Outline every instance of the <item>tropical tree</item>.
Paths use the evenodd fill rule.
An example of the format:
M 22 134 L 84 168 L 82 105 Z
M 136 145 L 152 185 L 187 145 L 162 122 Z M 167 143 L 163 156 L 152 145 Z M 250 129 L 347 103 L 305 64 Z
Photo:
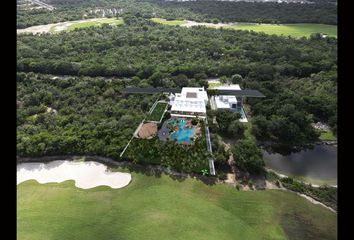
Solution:
M 262 157 L 262 153 L 260 149 L 253 140 L 247 139 L 245 140 L 241 140 L 236 143 L 232 148 L 231 150 L 233 154 L 236 166 L 245 171 L 256 174 L 261 173 L 263 172 L 264 168 L 265 165 Z

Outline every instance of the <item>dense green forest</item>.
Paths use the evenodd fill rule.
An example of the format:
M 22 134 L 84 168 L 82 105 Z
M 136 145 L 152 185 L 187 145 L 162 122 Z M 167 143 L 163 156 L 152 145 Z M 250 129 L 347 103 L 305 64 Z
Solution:
M 324 39 L 319 36 L 314 36 L 309 39 L 297 39 L 272 36 L 252 32 L 210 29 L 202 27 L 189 29 L 159 25 L 140 18 L 125 16 L 125 26 L 116 27 L 108 26 L 76 30 L 69 33 L 47 34 L 40 37 L 31 35 L 19 35 L 17 45 L 17 71 L 79 76 L 129 78 L 129 86 L 150 87 L 206 86 L 206 77 L 220 77 L 232 80 L 232 75 L 239 74 L 235 81 L 245 88 L 256 88 L 266 95 L 267 99 L 247 99 L 252 107 L 253 123 L 253 134 L 261 141 L 267 140 L 291 146 L 308 144 L 316 140 L 318 135 L 310 125 L 313 121 L 322 121 L 329 124 L 336 133 L 336 98 L 337 40 L 333 38 Z
M 178 18 L 183 19 L 206 20 L 207 17 L 184 8 L 164 8 L 159 6 L 159 5 L 147 2 L 139 2 L 135 0 L 86 0 L 82 2 L 80 1 L 66 1 L 58 0 L 53 2 L 56 9 L 50 12 L 46 10 L 24 10 L 18 9 L 17 14 L 17 28 L 24 28 L 32 26 L 67 21 L 79 20 L 89 18 L 103 17 L 102 12 L 105 9 L 105 17 L 110 17 L 128 15 L 133 15 L 140 16 L 144 18 L 160 17 L 170 19 L 174 19 Z M 106 10 L 114 9 L 118 11 L 116 15 Z M 102 10 L 100 11 L 95 12 L 95 10 Z
M 215 20 L 225 22 L 251 22 L 274 23 L 312 23 L 337 24 L 337 6 L 332 3 L 322 2 L 318 2 L 314 4 L 286 3 L 266 2 L 235 2 L 223 1 L 201 0 L 182 2 L 159 0 L 148 0 L 151 2 L 156 3 L 160 6 L 166 8 L 177 9 L 184 8 L 207 17 L 209 21 Z
M 50 0 L 46 2 L 53 4 L 57 8 L 51 12 L 44 10 L 30 10 L 32 11 L 18 9 L 17 14 L 17 28 L 25 28 L 30 26 L 84 19 L 89 18 L 102 17 L 102 12 L 89 12 L 97 9 L 106 10 L 111 9 L 122 10 L 118 13 L 114 14 L 106 12 L 104 17 L 109 17 L 114 15 L 121 16 L 128 13 L 146 18 L 159 17 L 169 19 L 186 19 L 201 22 L 233 22 L 237 21 L 242 22 L 285 23 L 312 23 L 337 24 L 337 6 L 332 3 L 320 2 L 315 4 L 281 3 L 263 3 L 241 2 L 200 1 L 184 2 L 166 2 L 162 0 L 61 0 Z
M 132 95 L 128 96 L 118 93 L 130 79 L 107 79 L 100 77 L 95 78 L 83 77 L 63 77 L 57 78 L 47 75 L 28 73 L 30 74 L 17 73 L 17 153 L 21 156 L 37 156 L 63 154 L 95 154 L 117 158 L 131 137 L 133 132 L 151 106 L 156 96 L 145 95 L 143 99 Z

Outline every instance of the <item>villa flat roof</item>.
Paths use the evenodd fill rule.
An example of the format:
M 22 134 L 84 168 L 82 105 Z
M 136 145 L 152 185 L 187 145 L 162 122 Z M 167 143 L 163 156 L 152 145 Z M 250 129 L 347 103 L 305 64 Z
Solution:
M 195 92 L 187 92 L 186 94 L 186 98 L 197 98 L 197 93 Z
M 206 113 L 206 111 L 205 102 L 202 100 L 196 100 L 192 101 L 186 100 L 175 100 L 172 105 L 171 110 L 172 111 L 192 112 L 197 112 Z
M 218 90 L 241 90 L 240 86 L 238 85 L 240 84 L 232 84 L 228 85 L 223 85 L 215 88 Z
M 151 94 L 167 92 L 170 93 L 178 93 L 182 90 L 181 89 L 175 88 L 156 88 L 150 87 L 146 88 L 128 87 L 121 90 L 122 93 L 136 93 Z
M 167 92 L 170 93 L 180 93 L 182 89 L 176 88 L 154 88 L 150 87 L 148 88 L 144 88 L 128 87 L 121 90 L 122 93 L 140 93 L 151 94 Z M 216 95 L 230 95 L 248 97 L 266 97 L 262 93 L 257 90 L 249 89 L 240 90 L 222 89 L 216 89 Z
M 216 90 L 216 94 L 214 95 L 230 95 L 246 97 L 266 97 L 262 93 L 257 90 L 250 89 L 238 90 L 227 90 L 223 89 L 225 90 Z

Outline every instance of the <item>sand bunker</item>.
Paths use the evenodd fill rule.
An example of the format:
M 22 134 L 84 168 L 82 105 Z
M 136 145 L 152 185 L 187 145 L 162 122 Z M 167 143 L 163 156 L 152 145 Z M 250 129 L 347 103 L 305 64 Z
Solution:
M 202 26 L 218 28 L 223 27 L 230 25 L 231 24 L 223 23 L 216 23 L 218 24 L 211 23 L 201 22 L 189 21 L 188 19 L 187 23 L 186 23 L 179 25 L 185 27 Z
M 95 187 L 104 185 L 115 189 L 117 188 L 121 188 L 129 184 L 131 180 L 131 173 L 111 172 L 107 171 L 107 167 L 103 164 L 91 161 L 85 162 L 61 161 L 54 161 L 49 163 L 23 163 L 17 165 L 17 185 L 28 180 L 35 180 L 43 184 L 53 182 L 59 183 L 68 180 L 74 180 L 76 187 L 84 189 L 94 188 Z

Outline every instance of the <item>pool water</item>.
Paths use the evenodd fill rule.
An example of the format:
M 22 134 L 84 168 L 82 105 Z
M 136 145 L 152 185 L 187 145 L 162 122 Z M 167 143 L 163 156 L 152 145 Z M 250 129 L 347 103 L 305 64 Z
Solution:
M 239 113 L 241 114 L 241 117 L 242 119 L 246 119 L 246 116 L 243 108 L 242 107 Z
M 175 132 L 170 135 L 171 140 L 175 140 L 179 143 L 184 142 L 190 143 L 191 142 L 191 138 L 193 137 L 195 132 L 195 128 L 194 127 L 190 128 L 185 128 L 186 122 L 184 119 L 178 119 L 179 121 L 178 125 L 179 129 Z

